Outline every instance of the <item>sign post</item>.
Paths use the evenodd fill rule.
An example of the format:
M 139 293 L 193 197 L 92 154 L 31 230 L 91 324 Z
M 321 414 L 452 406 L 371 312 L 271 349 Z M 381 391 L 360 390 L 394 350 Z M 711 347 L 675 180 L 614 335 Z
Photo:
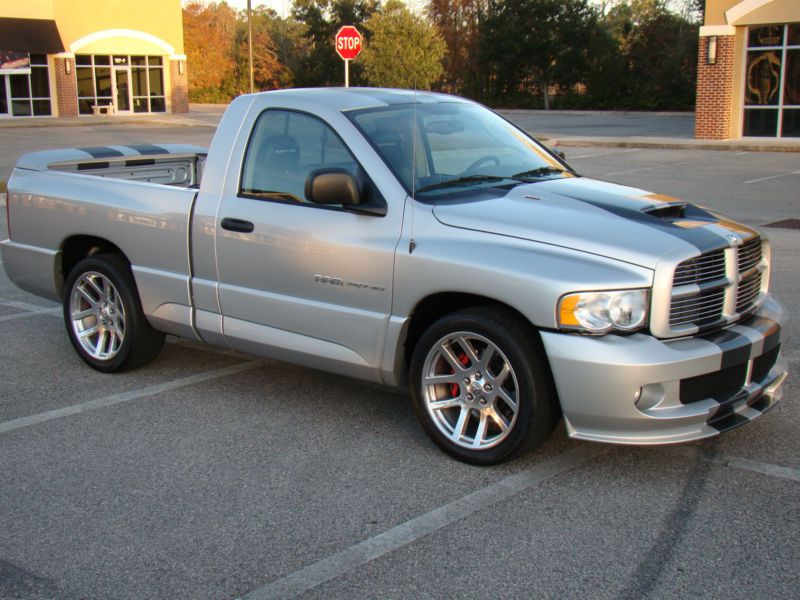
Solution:
M 359 54 L 362 48 L 362 37 L 358 30 L 352 26 L 344 26 L 340 28 L 335 37 L 335 48 L 338 55 L 344 60 L 345 70 L 345 87 L 349 87 L 349 62 Z

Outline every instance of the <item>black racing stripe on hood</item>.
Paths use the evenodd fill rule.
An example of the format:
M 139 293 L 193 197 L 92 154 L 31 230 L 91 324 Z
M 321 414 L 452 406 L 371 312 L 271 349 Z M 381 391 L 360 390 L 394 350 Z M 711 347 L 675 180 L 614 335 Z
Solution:
M 676 225 L 669 220 L 657 217 L 637 210 L 618 207 L 602 202 L 578 196 L 567 195 L 569 198 L 580 201 L 624 219 L 630 220 L 665 232 L 695 247 L 701 254 L 729 246 L 727 242 L 721 235 L 701 227 L 686 228 Z M 706 221 L 709 225 L 718 223 L 718 219 L 710 213 L 692 205 L 687 205 L 685 211 L 685 219 L 689 220 Z
M 83 148 L 77 148 L 81 151 L 85 152 L 89 154 L 94 158 L 100 158 L 121 157 L 125 155 L 118 150 L 108 147 L 85 147 Z
M 169 151 L 161 146 L 149 144 L 129 144 L 125 146 L 143 155 L 169 154 Z

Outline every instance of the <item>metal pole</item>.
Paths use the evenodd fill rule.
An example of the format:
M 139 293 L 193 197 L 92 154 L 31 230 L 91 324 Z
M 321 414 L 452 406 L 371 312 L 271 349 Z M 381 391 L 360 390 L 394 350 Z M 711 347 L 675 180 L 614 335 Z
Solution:
M 344 60 L 345 66 L 345 87 L 349 87 L 349 62 L 351 62 L 347 59 Z
M 252 30 L 251 5 L 251 0 L 247 0 L 247 12 L 248 34 L 248 56 L 249 86 L 249 92 L 254 93 L 254 83 L 253 60 Z

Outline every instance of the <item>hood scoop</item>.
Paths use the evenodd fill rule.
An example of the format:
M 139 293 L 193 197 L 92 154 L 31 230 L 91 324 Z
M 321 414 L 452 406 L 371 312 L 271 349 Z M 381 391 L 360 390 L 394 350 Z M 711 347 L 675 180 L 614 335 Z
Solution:
M 641 210 L 643 213 L 658 218 L 667 220 L 682 219 L 686 217 L 686 210 L 687 204 L 682 202 L 677 202 L 675 203 L 661 204 Z

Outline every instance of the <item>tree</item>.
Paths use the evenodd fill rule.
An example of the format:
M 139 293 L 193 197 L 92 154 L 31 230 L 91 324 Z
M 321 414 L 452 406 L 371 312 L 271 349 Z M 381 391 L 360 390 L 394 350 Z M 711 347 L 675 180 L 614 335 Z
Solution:
M 445 91 L 467 95 L 480 100 L 483 96 L 488 80 L 488 72 L 485 62 L 481 61 L 479 56 L 481 40 L 481 23 L 488 11 L 488 0 L 430 0 L 426 11 L 429 18 L 437 28 L 446 45 L 446 53 L 443 59 L 444 76 L 442 86 Z
M 205 5 L 199 2 L 190 2 L 183 9 L 184 44 L 188 67 L 188 85 L 190 99 L 194 101 L 216 101 L 225 100 L 226 92 L 220 91 L 230 79 L 235 66 L 234 46 L 237 27 L 237 14 L 224 2 Z
M 483 22 L 481 42 L 481 56 L 491 65 L 494 84 L 493 94 L 496 100 L 516 99 L 536 93 L 542 96 L 545 110 L 549 108 L 550 88 L 567 88 L 584 80 L 591 64 L 589 50 L 599 29 L 596 10 L 585 0 L 489 0 L 487 19 Z
M 310 51 L 300 62 L 299 69 L 295 74 L 296 84 L 302 86 L 320 86 L 341 85 L 343 81 L 343 71 L 342 62 L 334 48 L 334 37 L 339 28 L 344 25 L 358 25 L 365 22 L 379 7 L 379 0 L 295 0 L 292 11 L 293 18 L 305 26 Z M 361 63 L 357 60 L 350 64 L 350 81 L 357 84 L 361 81 Z
M 371 35 L 362 53 L 364 72 L 369 84 L 388 87 L 404 87 L 418 89 L 430 89 L 431 85 L 439 79 L 443 72 L 442 61 L 447 47 L 435 27 L 435 26 L 409 11 L 405 4 L 397 0 L 389 0 L 382 10 L 372 15 L 363 25 Z

